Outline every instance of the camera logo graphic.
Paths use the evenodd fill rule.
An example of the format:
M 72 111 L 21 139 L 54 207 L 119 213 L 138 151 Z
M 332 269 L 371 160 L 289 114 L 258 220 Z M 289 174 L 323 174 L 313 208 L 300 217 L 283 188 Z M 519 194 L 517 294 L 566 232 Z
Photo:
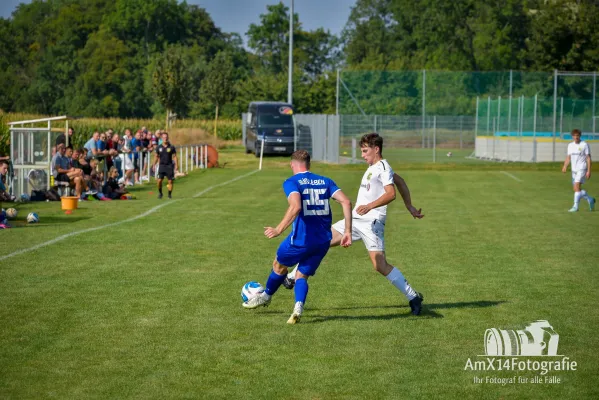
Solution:
M 529 324 L 522 330 L 517 330 L 490 328 L 485 331 L 484 339 L 485 353 L 489 356 L 556 356 L 558 347 L 559 336 L 554 330 L 547 320 L 539 320 Z

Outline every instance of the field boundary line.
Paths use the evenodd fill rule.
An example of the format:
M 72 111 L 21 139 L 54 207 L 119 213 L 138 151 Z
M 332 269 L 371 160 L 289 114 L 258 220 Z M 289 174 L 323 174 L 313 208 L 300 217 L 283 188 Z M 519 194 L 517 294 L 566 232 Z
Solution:
M 35 245 L 31 247 L 19 250 L 0 257 L 0 261 L 33 251 L 56 243 L 71 237 L 90 232 L 120 225 L 140 219 L 152 214 L 160 209 L 169 205 L 174 204 L 184 199 L 174 199 L 166 202 L 150 209 L 141 214 L 127 219 L 96 227 L 88 228 L 78 231 L 68 233 L 57 237 L 51 240 Z M 223 186 L 236 181 L 259 171 L 254 169 L 254 171 L 213 186 L 207 188 L 192 197 L 196 198 L 215 188 Z
M 523 181 L 512 174 L 506 171 L 499 171 L 502 173 L 519 182 L 521 182 Z
M 237 177 L 225 182 L 215 185 L 214 185 L 199 192 L 193 196 L 191 197 L 195 198 L 199 197 L 204 194 L 214 189 L 228 184 L 244 178 L 253 174 L 259 172 L 259 170 L 255 170 L 245 174 Z

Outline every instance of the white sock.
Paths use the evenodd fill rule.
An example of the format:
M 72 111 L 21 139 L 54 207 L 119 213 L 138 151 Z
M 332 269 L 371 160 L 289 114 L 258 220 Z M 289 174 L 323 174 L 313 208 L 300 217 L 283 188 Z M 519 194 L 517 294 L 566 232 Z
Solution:
M 573 207 L 578 209 L 581 196 L 581 192 L 575 192 L 574 195 L 574 203 Z
M 405 279 L 403 275 L 397 268 L 393 267 L 392 271 L 385 277 L 397 288 L 405 295 L 408 300 L 411 300 L 418 296 L 414 290 L 408 283 Z
M 298 267 L 297 265 L 287 274 L 287 278 L 293 280 L 295 280 L 296 271 Z
M 590 197 L 586 191 L 587 190 L 581 190 L 580 193 L 581 194 L 580 197 L 581 199 L 585 199 L 590 202 Z

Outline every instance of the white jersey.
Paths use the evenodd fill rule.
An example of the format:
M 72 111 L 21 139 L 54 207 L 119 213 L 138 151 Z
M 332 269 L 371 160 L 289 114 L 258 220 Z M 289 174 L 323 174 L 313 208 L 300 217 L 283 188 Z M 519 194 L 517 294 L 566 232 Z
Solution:
M 368 204 L 380 198 L 385 192 L 385 186 L 394 184 L 393 179 L 394 172 L 387 161 L 383 159 L 370 166 L 365 173 L 362 179 L 355 207 L 353 213 L 353 218 L 379 219 L 384 223 L 386 216 L 387 205 L 373 209 L 366 214 L 361 216 L 357 214 L 355 210 L 358 206 Z
M 588 168 L 587 161 L 586 157 L 591 155 L 589 145 L 585 141 L 581 141 L 581 142 L 577 144 L 574 142 L 569 143 L 567 149 L 567 153 L 570 157 L 571 163 L 571 172 L 586 171 Z

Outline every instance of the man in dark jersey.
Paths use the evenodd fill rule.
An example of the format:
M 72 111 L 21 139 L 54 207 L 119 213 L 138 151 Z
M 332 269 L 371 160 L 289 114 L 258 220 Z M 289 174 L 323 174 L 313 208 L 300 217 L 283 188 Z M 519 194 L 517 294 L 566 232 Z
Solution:
M 168 189 L 168 198 L 172 199 L 173 182 L 175 174 L 174 167 L 177 163 L 176 149 L 169 141 L 167 132 L 162 132 L 162 144 L 156 148 L 156 157 L 154 165 L 158 164 L 158 179 L 157 181 L 159 193 L 158 198 L 160 199 L 163 197 L 162 186 L 163 179 L 166 177 L 168 181 L 167 187 Z

